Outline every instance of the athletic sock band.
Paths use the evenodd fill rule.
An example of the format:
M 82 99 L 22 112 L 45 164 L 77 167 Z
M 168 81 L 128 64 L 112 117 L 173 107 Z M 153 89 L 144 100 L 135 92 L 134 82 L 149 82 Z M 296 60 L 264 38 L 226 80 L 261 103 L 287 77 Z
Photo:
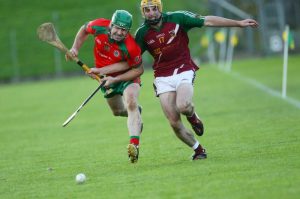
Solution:
M 130 143 L 138 146 L 139 144 L 139 138 L 141 137 L 137 136 L 130 136 Z
M 193 146 L 193 148 L 192 146 L 193 150 L 196 150 L 200 144 L 197 140 L 196 142 Z

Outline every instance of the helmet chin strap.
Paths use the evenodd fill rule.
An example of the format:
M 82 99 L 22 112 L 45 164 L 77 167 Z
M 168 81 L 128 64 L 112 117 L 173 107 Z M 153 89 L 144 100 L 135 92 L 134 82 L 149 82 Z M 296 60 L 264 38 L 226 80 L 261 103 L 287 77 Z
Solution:
M 146 19 L 145 18 L 145 23 L 149 25 L 156 25 L 160 22 L 162 18 L 162 13 L 159 18 L 155 19 L 150 19 L 152 20 Z

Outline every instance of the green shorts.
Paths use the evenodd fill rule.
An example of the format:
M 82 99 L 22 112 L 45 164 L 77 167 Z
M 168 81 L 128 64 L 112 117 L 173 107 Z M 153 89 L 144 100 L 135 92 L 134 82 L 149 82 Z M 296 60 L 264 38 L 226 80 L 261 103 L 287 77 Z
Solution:
M 133 81 L 122 81 L 124 82 L 114 83 L 116 84 L 111 84 L 109 88 L 105 88 L 103 87 L 102 86 L 101 91 L 104 95 L 104 98 L 110 98 L 114 96 L 115 95 L 123 95 L 124 90 L 128 87 L 127 86 L 133 83 Z

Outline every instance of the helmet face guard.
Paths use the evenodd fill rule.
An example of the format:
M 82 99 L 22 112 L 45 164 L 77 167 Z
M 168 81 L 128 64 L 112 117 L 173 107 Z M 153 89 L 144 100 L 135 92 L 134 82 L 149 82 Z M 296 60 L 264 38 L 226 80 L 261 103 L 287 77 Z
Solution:
M 156 6 L 161 14 L 162 12 L 162 5 L 161 0 L 142 0 L 141 3 L 141 8 L 140 6 L 142 15 L 145 19 L 146 24 L 155 25 L 161 20 L 162 14 L 159 18 L 155 19 L 151 19 L 151 20 L 145 18 L 144 9 L 145 7 Z
M 124 10 L 116 10 L 113 15 L 111 21 L 111 25 L 114 25 L 127 30 L 131 30 L 130 29 L 132 25 L 132 16 L 128 11 Z

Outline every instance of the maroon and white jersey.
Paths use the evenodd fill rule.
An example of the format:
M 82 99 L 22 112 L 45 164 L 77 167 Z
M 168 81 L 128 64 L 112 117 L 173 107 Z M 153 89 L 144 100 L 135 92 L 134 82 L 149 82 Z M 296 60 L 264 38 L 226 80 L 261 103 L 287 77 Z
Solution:
M 194 71 L 198 70 L 198 66 L 194 63 L 191 57 L 190 52 L 188 45 L 189 43 L 189 39 L 187 33 L 191 28 L 196 27 L 202 27 L 204 24 L 204 18 L 190 12 L 183 11 L 174 12 L 162 13 L 162 26 L 158 29 L 154 29 L 149 25 L 145 23 L 137 30 L 135 38 L 137 42 L 140 46 L 142 50 L 142 53 L 147 50 L 155 59 L 153 66 L 154 74 L 155 77 L 163 77 L 168 76 L 190 70 Z

